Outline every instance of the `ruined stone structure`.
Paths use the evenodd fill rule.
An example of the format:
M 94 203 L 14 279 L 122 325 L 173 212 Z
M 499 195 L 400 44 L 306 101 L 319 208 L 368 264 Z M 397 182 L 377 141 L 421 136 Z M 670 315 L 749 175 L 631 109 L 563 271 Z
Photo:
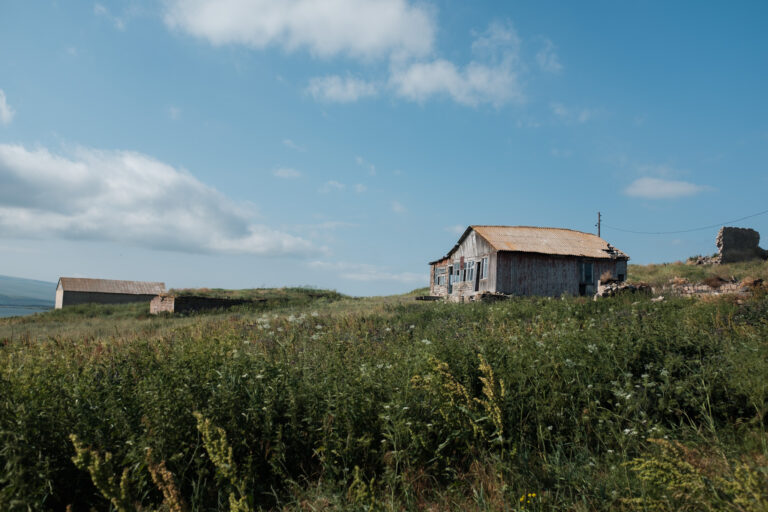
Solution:
M 180 313 L 210 310 L 230 307 L 245 304 L 264 301 L 265 299 L 250 300 L 244 299 L 233 299 L 195 296 L 177 296 L 162 294 L 153 298 L 150 303 L 150 314 L 169 313 Z
M 719 232 L 716 239 L 716 243 L 719 253 L 719 263 L 729 263 L 753 260 L 761 258 L 764 259 L 768 258 L 768 251 L 764 250 L 759 247 L 760 236 L 758 232 L 752 229 L 747 228 L 727 227 L 722 227 Z

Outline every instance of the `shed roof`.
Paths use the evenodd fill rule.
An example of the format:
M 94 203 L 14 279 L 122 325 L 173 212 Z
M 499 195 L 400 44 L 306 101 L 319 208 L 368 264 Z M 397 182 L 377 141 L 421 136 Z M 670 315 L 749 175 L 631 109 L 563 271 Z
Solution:
M 165 284 L 161 282 L 151 282 L 131 281 L 100 279 L 60 277 L 59 283 L 63 290 L 68 291 L 85 292 L 148 295 L 157 295 L 165 292 Z
M 601 259 L 630 259 L 627 255 L 596 235 L 563 228 L 534 227 L 526 226 L 495 226 L 473 225 L 467 228 L 455 246 L 449 252 L 446 257 L 455 252 L 464 240 L 473 230 L 490 244 L 496 251 L 535 253 L 562 256 L 571 256 Z

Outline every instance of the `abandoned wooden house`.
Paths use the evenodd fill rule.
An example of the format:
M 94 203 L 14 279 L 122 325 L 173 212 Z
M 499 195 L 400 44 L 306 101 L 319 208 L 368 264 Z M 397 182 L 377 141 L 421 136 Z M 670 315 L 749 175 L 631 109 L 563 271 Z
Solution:
M 600 276 L 611 275 L 612 279 L 622 281 L 626 279 L 628 256 L 596 235 L 567 229 L 518 226 L 469 226 L 446 256 L 430 263 L 430 294 L 458 301 L 471 300 L 482 293 L 498 293 L 508 295 L 558 296 L 563 294 L 576 295 L 591 295 L 595 293 Z
M 55 301 L 55 308 L 60 309 L 65 306 L 89 303 L 108 304 L 118 304 L 136 302 L 149 302 L 156 296 L 165 292 L 165 284 L 157 282 L 146 282 L 98 279 L 61 277 L 58 282 Z

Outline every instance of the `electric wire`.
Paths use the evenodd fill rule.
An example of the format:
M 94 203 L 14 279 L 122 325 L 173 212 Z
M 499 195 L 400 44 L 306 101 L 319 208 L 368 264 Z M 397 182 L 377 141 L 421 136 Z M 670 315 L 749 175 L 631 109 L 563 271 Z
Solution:
M 676 234 L 692 232 L 705 230 L 730 224 L 751 218 L 766 214 L 768 210 L 765 210 L 760 212 L 749 215 L 736 219 L 710 225 L 690 229 L 667 231 L 658 231 L 654 232 L 648 231 L 640 231 L 624 229 L 604 224 L 601 226 L 617 231 L 635 234 L 654 235 Z

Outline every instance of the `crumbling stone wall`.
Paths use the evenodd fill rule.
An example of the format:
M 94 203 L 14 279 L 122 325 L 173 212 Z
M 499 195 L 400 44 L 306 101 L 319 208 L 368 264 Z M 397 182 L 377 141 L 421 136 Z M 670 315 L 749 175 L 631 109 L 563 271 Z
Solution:
M 764 250 L 759 247 L 760 236 L 758 232 L 752 229 L 747 228 L 727 227 L 722 227 L 719 232 L 716 239 L 716 243 L 719 253 L 719 263 L 729 263 L 753 260 L 760 258 L 768 258 L 768 251 Z

